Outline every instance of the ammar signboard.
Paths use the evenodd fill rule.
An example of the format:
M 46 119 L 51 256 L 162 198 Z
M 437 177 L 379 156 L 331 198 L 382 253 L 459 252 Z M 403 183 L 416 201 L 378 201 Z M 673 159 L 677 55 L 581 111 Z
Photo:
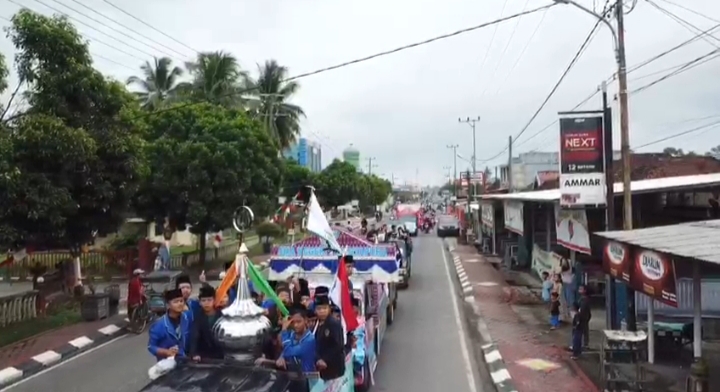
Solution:
M 589 115 L 560 118 L 560 179 L 560 205 L 569 208 L 593 205 L 605 205 L 606 182 L 605 176 L 603 132 L 603 117 L 602 114 Z

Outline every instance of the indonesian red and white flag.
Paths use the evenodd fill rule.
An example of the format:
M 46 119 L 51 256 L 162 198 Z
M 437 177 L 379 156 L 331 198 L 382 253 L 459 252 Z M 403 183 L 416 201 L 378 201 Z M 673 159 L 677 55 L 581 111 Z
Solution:
M 342 325 L 347 333 L 353 331 L 359 326 L 356 314 L 352 304 L 349 278 L 344 258 L 343 256 L 339 261 L 333 284 L 330 291 L 329 296 L 333 303 L 340 308 Z

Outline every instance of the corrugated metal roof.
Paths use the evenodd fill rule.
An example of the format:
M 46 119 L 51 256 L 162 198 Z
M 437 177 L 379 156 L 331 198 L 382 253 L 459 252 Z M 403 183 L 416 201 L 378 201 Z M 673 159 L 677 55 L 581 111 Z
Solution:
M 635 181 L 631 182 L 631 189 L 634 194 L 641 193 L 647 193 L 664 190 L 692 188 L 702 186 L 709 186 L 720 185 L 720 173 L 715 173 L 711 174 L 706 174 L 686 176 L 669 177 Z M 528 201 L 539 201 L 543 202 L 556 201 L 560 200 L 560 190 L 558 189 L 502 194 L 481 195 L 483 199 L 507 200 Z M 614 190 L 615 194 L 619 194 L 623 192 L 623 183 L 614 183 Z
M 718 264 L 720 263 L 720 220 L 703 221 L 623 231 L 600 232 L 595 234 L 601 237 L 681 257 L 692 258 Z

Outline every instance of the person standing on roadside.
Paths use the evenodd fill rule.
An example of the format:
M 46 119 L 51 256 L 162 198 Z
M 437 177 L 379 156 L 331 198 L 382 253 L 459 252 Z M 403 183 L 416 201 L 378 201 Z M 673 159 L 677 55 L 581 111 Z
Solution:
M 589 345 L 589 325 L 591 318 L 591 314 L 590 299 L 588 295 L 586 286 L 582 285 L 579 288 L 579 297 L 577 303 L 578 304 L 577 308 L 580 315 L 580 320 L 582 331 L 583 345 L 586 349 Z
M 554 284 L 550 277 L 549 273 L 547 271 L 543 271 L 541 277 L 542 275 L 542 298 L 544 302 L 549 303 L 551 299 L 551 293 L 553 289 Z

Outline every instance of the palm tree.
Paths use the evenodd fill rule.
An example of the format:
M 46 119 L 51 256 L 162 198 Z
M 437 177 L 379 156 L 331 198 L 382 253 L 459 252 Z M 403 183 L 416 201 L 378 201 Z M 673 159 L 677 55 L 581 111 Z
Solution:
M 172 67 L 172 60 L 166 56 L 162 58 L 154 58 L 154 65 L 148 61 L 140 67 L 144 77 L 132 76 L 125 82 L 129 85 L 137 85 L 142 90 L 135 93 L 142 102 L 143 109 L 153 110 L 159 108 L 169 100 L 173 98 L 180 85 L 179 80 L 184 71 L 179 67 Z
M 190 88 L 189 92 L 194 99 L 203 100 L 229 107 L 241 106 L 244 100 L 239 90 L 247 78 L 247 73 L 241 69 L 237 58 L 227 52 L 217 51 L 215 52 L 199 53 L 195 61 L 186 63 L 186 67 L 192 76 L 192 80 L 186 88 Z
M 289 102 L 290 98 L 299 91 L 300 85 L 294 81 L 286 81 L 288 73 L 287 67 L 281 66 L 274 60 L 268 60 L 262 66 L 258 64 L 258 79 L 248 81 L 248 86 L 253 88 L 250 93 L 255 97 L 254 103 L 256 113 L 260 116 L 266 124 L 269 132 L 276 138 L 280 148 L 286 148 L 295 142 L 300 133 L 300 120 L 305 114 L 302 108 Z

